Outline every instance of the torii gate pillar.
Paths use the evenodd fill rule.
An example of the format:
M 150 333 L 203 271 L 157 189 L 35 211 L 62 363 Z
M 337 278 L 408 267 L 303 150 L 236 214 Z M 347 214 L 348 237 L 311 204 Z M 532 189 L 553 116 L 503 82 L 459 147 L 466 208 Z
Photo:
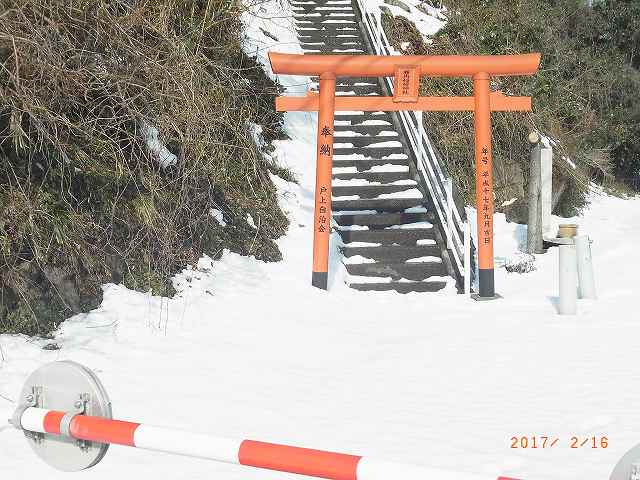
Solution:
M 495 298 L 494 262 L 493 245 L 493 214 L 494 210 L 492 153 L 491 136 L 490 78 L 487 73 L 478 73 L 473 76 L 473 85 L 475 109 L 474 121 L 475 141 L 476 185 L 478 258 L 479 270 L 479 287 L 478 298 L 485 299 Z
M 336 77 L 333 73 L 322 73 L 319 79 L 319 100 L 320 106 L 318 116 L 316 181 L 315 192 L 314 227 L 312 285 L 318 288 L 326 290 L 328 286 L 328 268 L 329 242 L 331 229 L 332 173 L 335 102 Z

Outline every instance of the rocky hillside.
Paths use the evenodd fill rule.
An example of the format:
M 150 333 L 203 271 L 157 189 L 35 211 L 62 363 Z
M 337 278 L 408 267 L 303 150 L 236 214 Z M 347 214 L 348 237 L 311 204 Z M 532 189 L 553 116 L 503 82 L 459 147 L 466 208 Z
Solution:
M 0 331 L 45 335 L 66 317 L 100 304 L 102 283 L 121 282 L 133 289 L 171 295 L 170 275 L 206 253 L 215 259 L 224 248 L 266 260 L 278 260 L 281 255 L 273 240 L 284 232 L 288 222 L 278 207 L 269 172 L 281 172 L 256 149 L 256 124 L 261 124 L 266 141 L 282 136 L 282 117 L 273 110 L 273 98 L 279 89 L 241 49 L 241 4 L 234 0 L 185 1 L 79 0 L 0 0 Z

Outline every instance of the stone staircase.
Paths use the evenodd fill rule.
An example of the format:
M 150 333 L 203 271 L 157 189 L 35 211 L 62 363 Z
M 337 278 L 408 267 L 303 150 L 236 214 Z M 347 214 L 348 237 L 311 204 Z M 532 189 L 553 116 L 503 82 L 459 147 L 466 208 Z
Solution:
M 437 220 L 430 207 L 430 200 L 419 183 L 414 161 L 411 157 L 394 114 L 382 112 L 336 112 L 335 122 L 332 194 L 333 219 L 344 244 L 342 248 L 346 268 L 350 276 L 350 286 L 356 290 L 372 291 L 395 290 L 402 293 L 437 291 L 454 282 L 441 233 L 435 224 Z M 299 40 L 305 53 L 363 54 L 368 53 L 351 0 L 290 0 Z M 382 90 L 376 78 L 337 78 L 336 95 L 382 95 Z M 318 90 L 317 78 L 312 78 L 312 90 Z

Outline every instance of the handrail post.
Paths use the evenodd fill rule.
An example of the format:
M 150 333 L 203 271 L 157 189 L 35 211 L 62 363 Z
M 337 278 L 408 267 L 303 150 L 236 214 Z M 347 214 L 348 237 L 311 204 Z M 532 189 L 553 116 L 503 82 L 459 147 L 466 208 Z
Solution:
M 419 161 L 423 161 L 425 152 L 424 145 L 424 141 L 425 133 L 423 121 L 423 111 L 416 111 L 415 114 L 416 114 L 418 133 L 419 160 Z
M 471 236 L 470 225 L 468 221 L 464 221 L 464 294 L 469 296 L 471 291 Z
M 375 22 L 375 26 L 377 31 L 375 32 L 377 37 L 376 40 L 378 42 L 382 45 L 381 36 L 381 32 L 383 28 L 382 23 L 382 13 L 380 9 L 376 8 L 373 12 L 372 14 L 374 18 Z
M 553 153 L 552 147 L 545 142 L 540 151 L 540 167 L 540 225 L 541 235 L 548 234 L 551 227 L 552 203 Z
M 446 220 L 447 224 L 446 227 L 447 249 L 453 249 L 452 231 L 453 223 L 453 182 L 451 176 L 445 180 L 446 212 Z

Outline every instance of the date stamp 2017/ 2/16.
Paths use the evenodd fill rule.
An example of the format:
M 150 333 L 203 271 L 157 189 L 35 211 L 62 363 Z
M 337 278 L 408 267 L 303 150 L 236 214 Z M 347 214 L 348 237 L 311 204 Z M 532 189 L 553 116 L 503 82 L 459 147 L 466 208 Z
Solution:
M 546 449 L 557 448 L 584 449 L 588 448 L 593 449 L 607 449 L 609 446 L 609 440 L 607 436 L 598 435 L 592 436 L 572 436 L 564 439 L 560 436 L 546 435 L 524 435 L 520 436 L 512 436 L 510 439 L 510 448 L 515 449 Z

